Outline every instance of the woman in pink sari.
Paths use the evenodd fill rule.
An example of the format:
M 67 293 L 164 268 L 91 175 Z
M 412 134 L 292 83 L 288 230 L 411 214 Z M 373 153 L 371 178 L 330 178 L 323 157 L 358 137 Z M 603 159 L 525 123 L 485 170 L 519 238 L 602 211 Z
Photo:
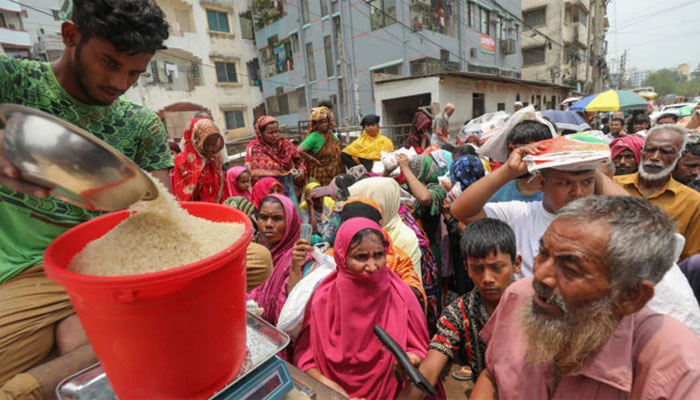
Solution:
M 273 270 L 269 278 L 261 285 L 248 294 L 248 299 L 253 299 L 264 311 L 261 317 L 275 326 L 282 308 L 287 298 L 287 284 L 292 263 L 292 253 L 294 244 L 300 236 L 301 219 L 291 200 L 281 194 L 273 194 L 262 199 L 257 216 L 259 235 L 262 244 L 270 250 L 273 261 Z
M 392 371 L 394 356 L 374 337 L 373 328 L 377 324 L 389 333 L 413 359 L 426 357 L 429 339 L 425 318 L 418 300 L 409 287 L 395 273 L 385 266 L 388 241 L 377 223 L 365 218 L 352 218 L 342 224 L 336 235 L 334 253 L 337 269 L 326 278 L 315 291 L 306 309 L 304 324 L 295 347 L 295 364 L 301 369 L 335 390 L 352 398 L 381 399 L 392 399 L 401 387 Z

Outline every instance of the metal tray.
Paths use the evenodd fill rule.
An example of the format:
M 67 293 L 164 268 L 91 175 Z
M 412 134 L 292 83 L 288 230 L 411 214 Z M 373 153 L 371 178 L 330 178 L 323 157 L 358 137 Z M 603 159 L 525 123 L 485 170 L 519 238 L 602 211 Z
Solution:
M 290 340 L 287 335 L 258 317 L 247 313 L 247 350 L 245 359 L 239 371 L 229 384 L 217 391 L 210 399 L 214 399 L 218 395 L 246 376 L 287 346 Z M 113 400 L 117 399 L 100 364 L 97 363 L 72 375 L 60 382 L 56 389 L 56 395 L 59 400 Z

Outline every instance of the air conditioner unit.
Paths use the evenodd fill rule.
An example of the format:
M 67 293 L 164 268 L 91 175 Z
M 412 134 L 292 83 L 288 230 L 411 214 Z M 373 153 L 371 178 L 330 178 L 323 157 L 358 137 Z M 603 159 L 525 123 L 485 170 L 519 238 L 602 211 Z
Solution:
M 264 61 L 265 60 L 272 58 L 273 54 L 272 49 L 271 47 L 267 47 L 260 50 L 261 57 Z
M 427 6 L 427 7 L 431 6 L 431 0 L 411 0 L 410 4 L 413 6 L 416 5 L 423 6 Z
M 500 46 L 501 52 L 504 55 L 514 54 L 515 53 L 516 45 L 515 39 L 508 39 L 506 40 L 501 40 Z

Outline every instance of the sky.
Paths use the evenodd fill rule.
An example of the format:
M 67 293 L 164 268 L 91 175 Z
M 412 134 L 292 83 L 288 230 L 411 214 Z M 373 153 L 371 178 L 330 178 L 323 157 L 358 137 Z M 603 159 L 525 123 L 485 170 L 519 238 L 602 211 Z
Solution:
M 610 25 L 607 32 L 608 50 L 607 59 L 609 66 L 613 58 L 619 59 L 624 50 L 628 50 L 626 68 L 636 67 L 641 70 L 650 69 L 675 68 L 680 64 L 689 63 L 692 72 L 700 62 L 700 0 L 611 0 L 607 7 L 607 14 Z

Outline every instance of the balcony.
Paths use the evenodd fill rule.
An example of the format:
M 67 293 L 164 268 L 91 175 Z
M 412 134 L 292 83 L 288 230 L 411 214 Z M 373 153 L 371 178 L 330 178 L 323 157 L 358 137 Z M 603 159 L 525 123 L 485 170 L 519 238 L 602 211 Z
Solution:
M 31 41 L 28 32 L 24 31 L 15 30 L 4 28 L 0 28 L 0 43 L 2 43 L 3 47 L 8 47 L 31 48 L 32 46 Z
M 572 44 L 577 46 L 583 49 L 586 49 L 588 45 L 588 30 L 583 24 L 579 23 L 571 23 L 573 24 L 564 25 L 564 42 L 567 44 Z
M 589 12 L 590 2 L 590 0 L 565 0 L 565 2 L 566 6 L 577 7 L 581 8 L 583 10 L 587 13 Z

